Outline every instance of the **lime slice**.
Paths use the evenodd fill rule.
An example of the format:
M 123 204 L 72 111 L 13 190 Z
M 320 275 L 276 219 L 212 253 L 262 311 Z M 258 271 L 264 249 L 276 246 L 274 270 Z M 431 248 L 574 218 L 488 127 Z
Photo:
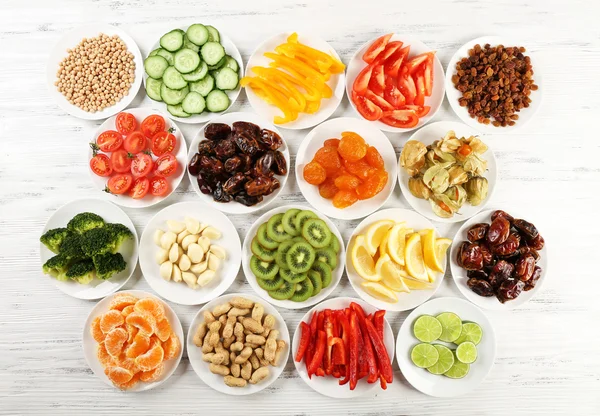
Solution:
M 418 367 L 422 368 L 426 368 L 431 366 L 435 364 L 438 360 L 439 356 L 438 350 L 433 346 L 425 343 L 421 343 L 414 346 L 411 352 L 411 359 L 414 364 Z
M 446 342 L 453 342 L 457 340 L 461 334 L 462 330 L 462 322 L 460 318 L 455 314 L 451 312 L 445 312 L 436 316 L 436 319 L 441 323 L 442 327 L 442 333 L 439 337 L 440 340 Z
M 460 344 L 466 341 L 471 342 L 478 346 L 482 338 L 482 329 L 478 324 L 470 322 L 464 322 L 462 328 L 461 334 L 458 339 L 453 342 L 456 344 Z
M 475 344 L 469 341 L 465 341 L 459 345 L 456 350 L 456 356 L 459 361 L 463 363 L 468 364 L 473 363 L 477 358 L 477 350 Z
M 460 379 L 466 376 L 470 369 L 470 364 L 463 363 L 456 359 L 453 365 L 448 371 L 444 373 L 444 376 L 454 379 Z
M 433 344 L 434 348 L 438 351 L 439 357 L 438 361 L 433 365 L 427 368 L 430 373 L 438 375 L 443 374 L 449 370 L 453 365 L 455 360 L 454 355 L 450 349 L 442 345 L 438 344 Z
M 442 325 L 435 317 L 427 315 L 422 315 L 415 321 L 413 329 L 415 337 L 419 340 L 423 342 L 431 342 L 437 340 L 442 333 Z

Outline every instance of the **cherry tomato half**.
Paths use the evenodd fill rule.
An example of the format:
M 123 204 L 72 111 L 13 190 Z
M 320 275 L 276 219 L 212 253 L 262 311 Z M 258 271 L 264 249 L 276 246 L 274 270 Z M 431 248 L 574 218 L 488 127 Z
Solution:
M 137 153 L 134 157 L 131 163 L 131 172 L 134 177 L 140 177 L 147 176 L 152 170 L 154 166 L 153 161 L 151 156 L 144 153 Z
M 158 157 L 163 155 L 167 153 L 172 153 L 175 148 L 177 141 L 176 137 L 168 131 L 162 131 L 153 136 L 151 143 L 151 147 L 152 153 Z
M 103 154 L 96 154 L 90 161 L 90 167 L 93 172 L 97 175 L 103 177 L 110 176 L 114 170 L 111 166 L 109 158 Z
M 115 122 L 116 127 L 118 132 L 122 134 L 122 135 L 126 135 L 136 130 L 137 125 L 137 121 L 133 115 L 126 112 L 122 112 L 117 115 Z
M 130 189 L 133 182 L 133 177 L 129 174 L 119 174 L 110 178 L 107 186 L 110 193 L 115 194 L 122 194 L 126 192 Z
M 163 177 L 159 176 L 155 176 L 150 179 L 150 191 L 152 195 L 157 196 L 162 196 L 169 192 L 169 186 L 167 180 Z
M 166 177 L 172 175 L 177 171 L 178 165 L 177 159 L 173 155 L 169 154 L 165 154 L 156 160 L 156 174 Z
M 96 140 L 96 145 L 97 143 L 99 149 L 104 152 L 112 152 L 120 148 L 123 143 L 122 135 L 118 132 L 113 130 L 108 130 L 100 134 Z
M 115 151 L 111 154 L 110 159 L 111 164 L 114 171 L 118 173 L 128 173 L 130 172 L 133 156 L 126 151 L 122 149 Z
M 145 118 L 142 122 L 140 127 L 143 134 L 148 138 L 152 138 L 156 134 L 161 131 L 165 131 L 165 121 L 163 117 L 159 115 L 152 115 Z
M 144 197 L 148 193 L 150 186 L 150 182 L 148 178 L 144 177 L 137 177 L 134 181 L 132 186 L 129 191 L 129 195 L 134 199 L 140 199 Z
M 147 139 L 140 131 L 135 131 L 126 136 L 123 147 L 127 152 L 135 154 L 141 152 L 147 148 Z

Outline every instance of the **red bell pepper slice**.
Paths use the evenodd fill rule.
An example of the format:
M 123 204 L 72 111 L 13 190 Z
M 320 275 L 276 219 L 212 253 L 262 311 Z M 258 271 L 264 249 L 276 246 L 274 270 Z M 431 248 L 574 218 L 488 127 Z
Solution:
M 308 369 L 308 375 L 310 379 L 313 374 L 317 374 L 317 369 L 319 369 L 322 364 L 326 346 L 326 333 L 322 330 L 318 330 L 317 335 L 316 348 L 313 356 L 310 361 Z
M 324 324 L 325 312 L 323 311 L 318 312 L 317 321 L 316 327 L 317 325 L 317 331 L 320 330 L 324 330 Z
M 377 330 L 377 333 L 382 340 L 384 339 L 384 322 L 385 310 L 379 310 L 373 315 L 373 319 L 372 321 L 376 330 Z
M 361 355 L 364 356 L 364 361 L 367 367 L 368 376 L 368 383 L 373 383 L 377 381 L 378 375 L 378 368 L 369 336 L 367 332 L 366 323 L 367 319 L 366 314 L 363 309 L 359 304 L 353 302 L 349 305 L 356 314 L 358 318 L 358 322 L 360 327 L 361 335 L 363 338 L 363 350 Z
M 350 318 L 350 355 L 349 370 L 350 390 L 355 390 L 358 380 L 358 373 L 359 349 L 358 351 L 360 332 L 357 315 L 353 313 Z
M 345 363 L 347 364 L 349 363 L 349 359 L 350 327 L 349 322 L 346 316 L 344 311 L 338 311 L 337 318 L 339 323 L 341 327 L 341 337 L 343 341 L 345 349 L 344 351 L 345 357 Z
M 393 372 L 390 361 L 388 353 L 382 338 L 378 335 L 377 331 L 374 326 L 370 321 L 365 321 L 367 331 L 370 338 L 376 354 L 378 360 L 379 366 L 380 375 L 387 383 L 391 383 L 393 380 Z
M 324 321 L 324 327 L 327 339 L 327 345 L 326 349 L 324 366 L 325 374 L 331 375 L 333 371 L 333 359 L 332 355 L 334 334 L 333 333 L 333 328 L 332 315 L 330 310 L 326 310 Z
M 317 329 L 317 320 L 318 312 L 314 312 L 311 319 L 310 326 L 310 331 L 311 335 L 309 344 L 304 355 L 304 358 L 307 374 L 309 370 L 310 361 L 314 355 L 316 345 Z
M 360 326 L 360 317 L 357 316 L 358 328 L 358 351 L 359 355 L 358 368 L 358 379 L 360 380 L 368 374 L 368 366 L 365 348 L 364 339 Z
M 311 339 L 310 325 L 304 322 L 300 322 L 301 333 L 301 337 L 299 343 L 297 352 L 295 358 L 295 362 L 301 362 L 303 358 L 310 343 Z

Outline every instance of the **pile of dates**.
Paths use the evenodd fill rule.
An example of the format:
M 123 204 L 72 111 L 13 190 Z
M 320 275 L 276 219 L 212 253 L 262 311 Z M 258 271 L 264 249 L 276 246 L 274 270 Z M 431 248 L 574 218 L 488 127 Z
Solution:
M 457 259 L 458 264 L 467 271 L 467 285 L 472 291 L 481 296 L 487 297 L 496 296 L 501 303 L 517 298 L 524 291 L 532 290 L 541 276 L 542 270 L 537 264 L 540 258 L 539 252 L 544 246 L 544 240 L 534 225 L 522 219 L 516 219 L 502 210 L 497 210 L 492 213 L 491 224 L 479 223 L 470 227 L 467 232 L 467 241 L 462 242 L 458 250 Z
M 231 127 L 227 124 L 221 123 L 212 123 L 206 126 L 204 131 L 205 139 L 199 143 L 197 152 L 189 163 L 188 168 L 191 175 L 196 176 L 199 187 L 202 193 L 212 195 L 215 201 L 225 203 L 233 200 L 248 206 L 252 206 L 262 201 L 264 196 L 269 195 L 282 185 L 274 175 L 286 175 L 288 170 L 286 159 L 282 152 L 278 150 L 283 144 L 282 138 L 276 133 L 270 130 L 264 129 L 250 122 L 240 121 L 233 123 Z

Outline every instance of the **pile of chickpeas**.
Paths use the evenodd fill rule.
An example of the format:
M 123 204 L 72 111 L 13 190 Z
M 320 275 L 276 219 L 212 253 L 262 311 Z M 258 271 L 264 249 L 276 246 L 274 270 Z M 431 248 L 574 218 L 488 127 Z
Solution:
M 67 50 L 68 54 L 60 63 L 55 84 L 58 91 L 64 95 L 69 102 L 85 111 L 93 113 L 114 105 L 127 95 L 135 78 L 135 65 L 133 53 L 129 52 L 125 44 L 117 35 L 109 36 L 101 33 L 98 37 L 84 38 L 75 48 Z

